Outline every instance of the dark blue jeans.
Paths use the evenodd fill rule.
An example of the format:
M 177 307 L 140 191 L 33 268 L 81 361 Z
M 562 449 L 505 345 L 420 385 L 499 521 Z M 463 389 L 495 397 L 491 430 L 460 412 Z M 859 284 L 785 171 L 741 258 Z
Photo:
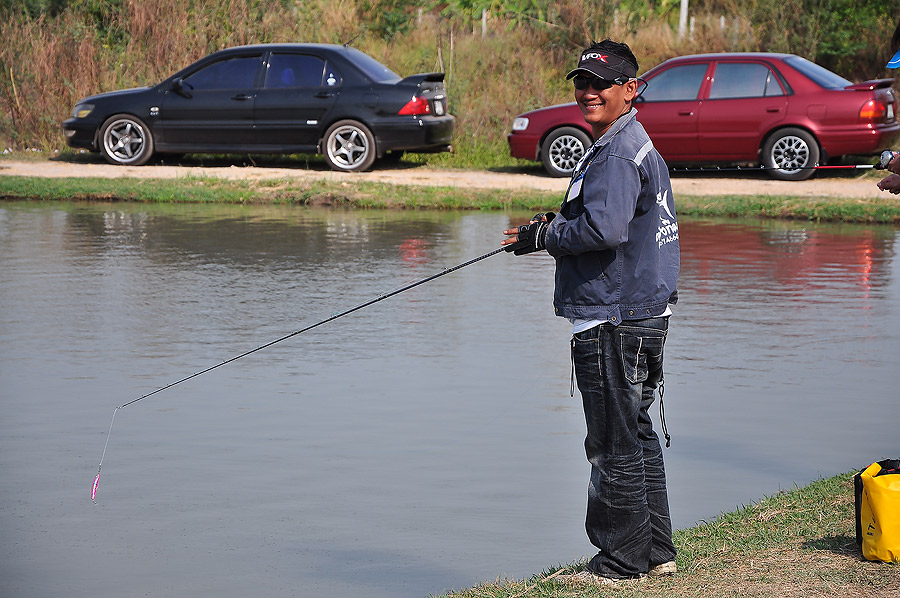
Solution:
M 572 341 L 573 360 L 578 386 L 582 396 L 587 428 L 585 444 L 587 457 L 592 467 L 588 496 L 586 528 L 590 541 L 600 550 L 587 565 L 590 570 L 606 577 L 625 578 L 646 574 L 650 568 L 675 558 L 662 452 L 648 412 L 662 376 L 664 344 L 668 325 L 668 317 L 623 322 L 620 326 L 604 324 L 574 335 Z

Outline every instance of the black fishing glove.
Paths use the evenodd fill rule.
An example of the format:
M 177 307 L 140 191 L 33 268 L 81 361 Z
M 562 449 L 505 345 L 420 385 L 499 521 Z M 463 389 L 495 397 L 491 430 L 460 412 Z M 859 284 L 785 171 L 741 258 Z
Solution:
M 549 224 L 555 216 L 554 212 L 536 214 L 532 219 L 531 223 L 527 225 L 523 225 L 518 227 L 517 241 L 506 246 L 506 252 L 512 252 L 516 255 L 522 255 L 542 250 L 546 248 L 545 240 L 548 227 Z

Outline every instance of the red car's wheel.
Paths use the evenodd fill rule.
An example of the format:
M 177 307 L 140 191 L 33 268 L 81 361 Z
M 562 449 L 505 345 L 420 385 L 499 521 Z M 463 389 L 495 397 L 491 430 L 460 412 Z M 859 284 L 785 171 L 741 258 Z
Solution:
M 818 165 L 820 154 L 818 143 L 812 135 L 803 129 L 790 127 L 776 131 L 766 141 L 762 149 L 762 161 L 771 176 L 776 179 L 797 181 L 809 179 L 816 171 L 812 166 Z
M 571 175 L 576 165 L 591 145 L 591 140 L 585 132 L 573 127 L 562 127 L 550 133 L 541 145 L 541 159 L 546 170 L 552 177 L 566 177 Z

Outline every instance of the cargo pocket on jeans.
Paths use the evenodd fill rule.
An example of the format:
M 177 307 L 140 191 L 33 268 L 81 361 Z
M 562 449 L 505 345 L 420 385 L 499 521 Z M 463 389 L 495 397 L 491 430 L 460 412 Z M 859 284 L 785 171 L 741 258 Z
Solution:
M 624 373 L 627 380 L 633 384 L 641 383 L 647 379 L 648 375 L 647 358 L 646 353 L 643 349 L 643 343 L 644 339 L 641 337 L 624 334 L 621 337 L 621 355 Z
M 657 370 L 661 361 L 666 334 L 637 336 L 623 332 L 621 336 L 621 343 L 620 347 L 624 373 L 628 381 L 634 384 L 646 382 L 649 376 L 649 369 Z

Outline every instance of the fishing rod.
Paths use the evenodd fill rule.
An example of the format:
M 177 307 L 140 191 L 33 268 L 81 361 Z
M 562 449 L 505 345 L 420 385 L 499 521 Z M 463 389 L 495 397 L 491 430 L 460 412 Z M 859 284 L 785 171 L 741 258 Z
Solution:
M 851 169 L 869 169 L 882 170 L 886 169 L 888 164 L 898 153 L 890 150 L 885 150 L 880 154 L 878 163 L 874 164 L 840 165 L 826 165 L 798 166 L 790 168 L 785 168 L 773 167 L 762 165 L 756 166 L 710 167 L 686 168 L 670 168 L 670 172 L 676 173 L 693 172 L 729 172 L 738 171 L 745 172 L 778 170 L 791 172 L 798 170 Z
M 685 168 L 670 168 L 670 172 L 675 173 L 698 172 L 736 172 L 734 171 L 748 172 L 778 170 L 782 171 L 791 172 L 798 170 L 843 169 L 878 169 L 878 165 L 863 164 L 861 165 L 824 165 L 802 166 L 787 168 L 771 167 L 762 165 L 756 166 L 707 167 Z
M 96 504 L 96 496 L 98 491 L 103 461 L 108 447 L 117 411 L 196 377 L 303 333 L 374 304 L 426 283 L 502 252 L 509 252 L 509 246 L 504 246 L 485 254 L 422 279 L 381 295 L 301 329 L 290 333 L 245 352 L 163 386 L 119 406 L 114 409 L 107 437 L 98 467 L 98 471 L 94 479 L 91 492 L 91 500 Z

